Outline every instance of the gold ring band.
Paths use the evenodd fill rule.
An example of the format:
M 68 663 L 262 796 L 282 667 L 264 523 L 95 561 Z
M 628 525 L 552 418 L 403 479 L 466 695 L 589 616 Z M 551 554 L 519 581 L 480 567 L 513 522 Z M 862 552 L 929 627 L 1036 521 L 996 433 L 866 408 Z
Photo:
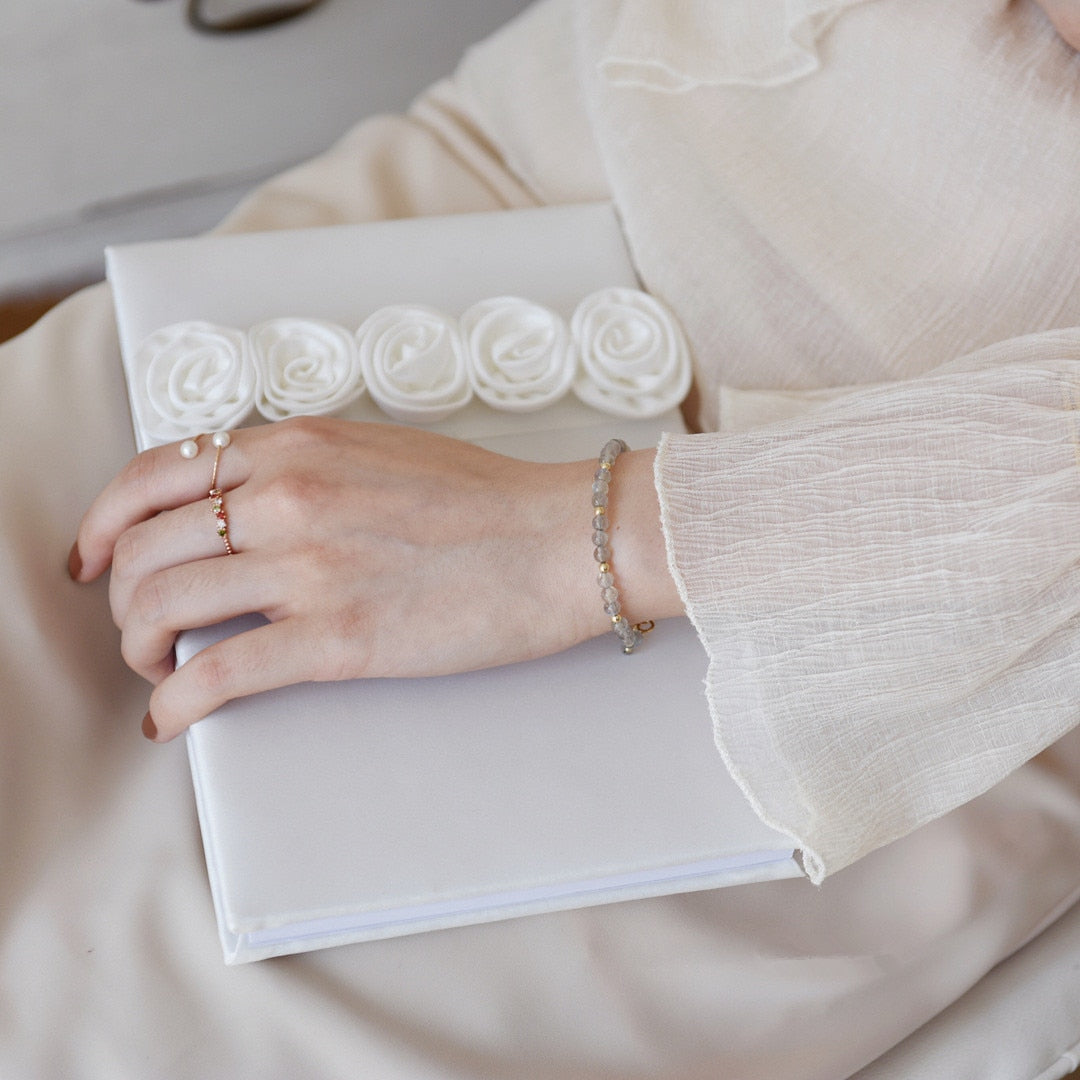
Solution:
M 212 443 L 216 449 L 211 480 L 211 485 L 208 495 L 212 512 L 216 521 L 216 530 L 224 545 L 227 556 L 235 553 L 230 540 L 227 515 L 224 503 L 224 493 L 217 485 L 217 481 L 220 459 L 222 450 L 230 444 L 231 437 L 228 431 L 216 432 L 212 437 Z
M 227 516 L 224 506 L 224 495 L 218 488 L 210 489 L 209 496 L 211 508 L 216 520 L 217 533 L 222 540 L 227 555 L 233 555 L 234 551 L 229 537 Z

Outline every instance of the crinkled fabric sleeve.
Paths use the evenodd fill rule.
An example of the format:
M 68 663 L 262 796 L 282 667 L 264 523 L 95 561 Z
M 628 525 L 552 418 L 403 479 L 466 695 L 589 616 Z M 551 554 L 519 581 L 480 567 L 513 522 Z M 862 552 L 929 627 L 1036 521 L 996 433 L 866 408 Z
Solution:
M 1078 413 L 1080 402 L 1080 329 L 1010 340 L 905 383 L 873 387 L 815 407 L 808 413 L 741 433 L 667 436 L 659 448 L 655 467 L 670 566 L 710 659 L 706 688 L 718 746 L 732 773 L 764 820 L 789 834 L 802 850 L 808 874 L 816 881 L 981 793 L 1073 727 L 1078 718 L 1080 495 Z

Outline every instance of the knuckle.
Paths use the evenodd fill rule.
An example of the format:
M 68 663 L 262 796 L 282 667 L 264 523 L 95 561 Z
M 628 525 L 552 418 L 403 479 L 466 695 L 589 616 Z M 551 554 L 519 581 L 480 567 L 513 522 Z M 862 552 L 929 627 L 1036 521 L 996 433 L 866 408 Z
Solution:
M 298 467 L 294 467 L 277 474 L 268 481 L 262 494 L 276 519 L 286 522 L 290 529 L 301 530 L 302 534 L 310 534 L 312 520 L 334 502 L 334 494 L 323 477 Z
M 148 670 L 161 659 L 154 651 L 158 631 L 169 624 L 169 615 L 173 598 L 170 588 L 160 575 L 155 575 L 141 582 L 131 595 L 122 619 L 121 654 L 126 664 L 134 670 L 148 677 Z
M 133 594 L 129 610 L 129 616 L 133 616 L 141 623 L 157 627 L 166 623 L 173 603 L 173 593 L 163 575 L 155 574 L 140 582 Z
M 126 665 L 134 671 L 138 672 L 141 665 L 141 652 L 137 647 L 133 635 L 129 632 L 123 632 L 121 636 L 120 650 L 122 659 Z
M 139 547 L 137 535 L 133 529 L 128 529 L 117 538 L 114 547 L 112 561 L 112 576 L 125 580 L 133 576 L 139 560 Z
M 289 418 L 275 425 L 275 438 L 286 449 L 293 452 L 302 451 L 324 442 L 328 433 L 325 419 L 315 416 L 306 415 Z
M 215 702 L 223 702 L 231 696 L 230 689 L 233 684 L 233 675 L 232 666 L 219 648 L 210 647 L 192 658 L 185 667 L 189 668 L 188 675 L 197 685 L 206 699 Z
M 153 493 L 160 490 L 160 471 L 153 454 L 144 451 L 132 458 L 122 470 L 121 477 L 124 483 L 140 492 Z
M 298 526 L 311 519 L 311 515 L 323 512 L 340 498 L 341 491 L 327 470 L 328 460 L 334 457 L 335 445 L 340 442 L 340 432 L 324 417 L 304 416 L 291 418 L 273 424 L 272 443 L 267 443 L 266 466 L 258 475 L 259 500 L 275 517 L 285 519 L 290 526 Z
M 263 494 L 277 519 L 284 519 L 292 523 L 307 516 L 310 510 L 311 490 L 304 477 L 293 470 L 277 474 L 269 481 Z

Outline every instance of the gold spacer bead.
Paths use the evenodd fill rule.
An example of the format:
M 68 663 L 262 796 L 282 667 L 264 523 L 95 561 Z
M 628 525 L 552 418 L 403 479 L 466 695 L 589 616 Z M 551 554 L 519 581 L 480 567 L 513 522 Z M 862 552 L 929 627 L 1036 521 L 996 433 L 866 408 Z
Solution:
M 604 470 L 611 471 L 613 462 L 600 462 L 599 467 Z
M 601 562 L 598 567 L 598 573 L 606 573 L 610 572 L 610 564 L 606 562 Z
M 594 508 L 594 517 L 602 515 L 606 512 L 606 507 L 598 506 Z
M 611 617 L 612 624 L 614 625 L 618 624 L 623 621 L 623 617 L 620 613 Z

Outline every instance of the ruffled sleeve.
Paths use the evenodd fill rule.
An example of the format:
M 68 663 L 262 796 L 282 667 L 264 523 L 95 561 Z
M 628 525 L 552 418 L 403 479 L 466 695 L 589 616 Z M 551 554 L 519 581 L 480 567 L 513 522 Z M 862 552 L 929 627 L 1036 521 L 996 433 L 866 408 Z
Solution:
M 792 836 L 814 881 L 979 794 L 1073 727 L 1080 716 L 1076 670 L 1080 647 L 1080 424 L 1080 329 L 1013 339 L 908 382 L 879 386 L 815 405 L 809 412 L 744 432 L 666 437 L 655 467 L 671 568 L 710 658 L 707 687 L 717 744 L 733 774 L 763 819 Z
M 601 73 L 615 85 L 678 93 L 701 86 L 737 85 L 774 86 L 796 79 L 819 68 L 817 39 L 844 9 L 867 0 L 699 0 L 681 0 L 675 3 L 656 3 L 652 0 L 624 0 L 618 6 L 614 27 L 599 65 Z

